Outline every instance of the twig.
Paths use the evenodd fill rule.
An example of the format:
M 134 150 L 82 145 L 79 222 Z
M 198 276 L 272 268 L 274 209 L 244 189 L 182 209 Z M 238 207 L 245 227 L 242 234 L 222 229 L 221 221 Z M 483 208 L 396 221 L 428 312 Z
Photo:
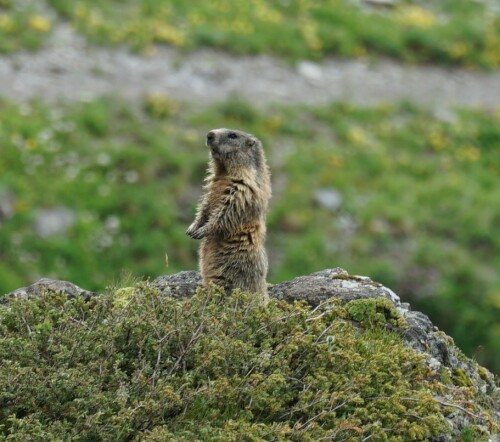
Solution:
M 475 418 L 480 420 L 484 420 L 484 418 L 471 412 L 464 408 L 458 405 L 441 401 L 440 401 L 436 399 L 437 402 L 442 405 L 458 409 L 463 412 Z
M 199 325 L 197 329 L 193 333 L 190 338 L 190 339 L 185 348 L 183 348 L 181 354 L 168 372 L 169 377 L 177 368 L 189 350 L 192 344 L 201 336 L 204 326 L 206 319 L 204 315 L 206 308 L 208 304 L 208 297 L 207 297 L 201 311 L 201 320 Z
M 307 420 L 297 431 L 302 431 L 306 429 L 313 422 L 319 418 L 325 415 L 333 412 L 345 405 L 348 401 L 349 400 L 345 400 L 345 401 L 333 408 L 328 410 L 323 411 Z
M 471 412 L 459 405 L 442 401 L 439 400 L 435 398 L 433 398 L 439 405 L 455 408 L 475 418 L 480 420 L 484 420 L 484 418 Z M 419 399 L 406 397 L 402 397 L 399 399 L 403 400 L 415 402 L 420 402 L 421 400 Z M 367 400 L 382 399 L 391 399 L 390 397 L 386 396 L 379 396 L 375 397 L 372 397 L 366 398 Z

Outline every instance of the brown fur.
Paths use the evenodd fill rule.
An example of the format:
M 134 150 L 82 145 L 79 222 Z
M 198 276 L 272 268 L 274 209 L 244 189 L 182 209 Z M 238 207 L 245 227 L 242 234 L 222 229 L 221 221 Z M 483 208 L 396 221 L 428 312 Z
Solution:
M 195 239 L 203 239 L 199 250 L 200 258 L 200 269 L 205 286 L 212 282 L 229 290 L 237 288 L 254 293 L 261 293 L 267 298 L 266 278 L 268 267 L 267 255 L 264 246 L 266 231 L 265 217 L 271 192 L 270 177 L 261 142 L 254 136 L 240 131 L 227 129 L 216 129 L 207 134 L 207 145 L 211 150 L 211 156 L 205 188 L 206 192 L 199 204 L 195 220 L 185 233 Z

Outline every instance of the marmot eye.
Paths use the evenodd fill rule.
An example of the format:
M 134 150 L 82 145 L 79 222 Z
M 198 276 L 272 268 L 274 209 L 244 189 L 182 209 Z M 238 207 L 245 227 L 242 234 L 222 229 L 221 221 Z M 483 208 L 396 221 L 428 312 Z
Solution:
M 231 132 L 228 134 L 228 138 L 233 139 L 237 139 L 238 137 L 239 136 L 235 133 L 233 132 Z

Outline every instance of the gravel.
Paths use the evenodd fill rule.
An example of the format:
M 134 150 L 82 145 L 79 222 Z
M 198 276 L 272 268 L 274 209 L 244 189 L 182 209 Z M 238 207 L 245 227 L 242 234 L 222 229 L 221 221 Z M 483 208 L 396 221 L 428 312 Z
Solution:
M 291 65 L 282 60 L 267 56 L 237 56 L 208 49 L 201 49 L 186 54 L 169 47 L 157 47 L 153 56 L 143 56 L 132 53 L 124 48 L 107 48 L 92 46 L 65 24 L 59 24 L 46 45 L 38 52 L 21 52 L 8 56 L 0 56 L 0 95 L 18 101 L 27 101 L 35 98 L 50 102 L 61 100 L 73 101 L 87 100 L 106 94 L 119 96 L 127 100 L 136 101 L 149 94 L 165 94 L 179 100 L 207 105 L 227 98 L 235 94 L 256 104 L 287 103 L 324 104 L 334 101 L 349 101 L 359 105 L 373 105 L 383 102 L 395 102 L 407 100 L 437 108 L 460 106 L 497 107 L 500 94 L 500 71 L 478 71 L 430 66 L 411 66 L 388 60 L 373 61 L 328 59 L 320 63 L 304 61 Z

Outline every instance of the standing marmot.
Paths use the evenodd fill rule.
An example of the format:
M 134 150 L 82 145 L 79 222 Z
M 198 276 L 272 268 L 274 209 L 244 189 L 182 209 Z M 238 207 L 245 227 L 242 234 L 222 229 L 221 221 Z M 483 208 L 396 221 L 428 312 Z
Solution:
M 211 156 L 205 188 L 206 192 L 198 207 L 195 220 L 185 233 L 195 239 L 203 239 L 199 250 L 200 260 L 200 268 L 204 285 L 213 282 L 229 291 L 236 287 L 254 293 L 261 293 L 267 298 L 266 278 L 268 267 L 267 255 L 264 246 L 266 230 L 265 218 L 271 193 L 270 176 L 261 142 L 254 136 L 241 131 L 222 128 L 208 132 L 206 144 L 211 149 Z

